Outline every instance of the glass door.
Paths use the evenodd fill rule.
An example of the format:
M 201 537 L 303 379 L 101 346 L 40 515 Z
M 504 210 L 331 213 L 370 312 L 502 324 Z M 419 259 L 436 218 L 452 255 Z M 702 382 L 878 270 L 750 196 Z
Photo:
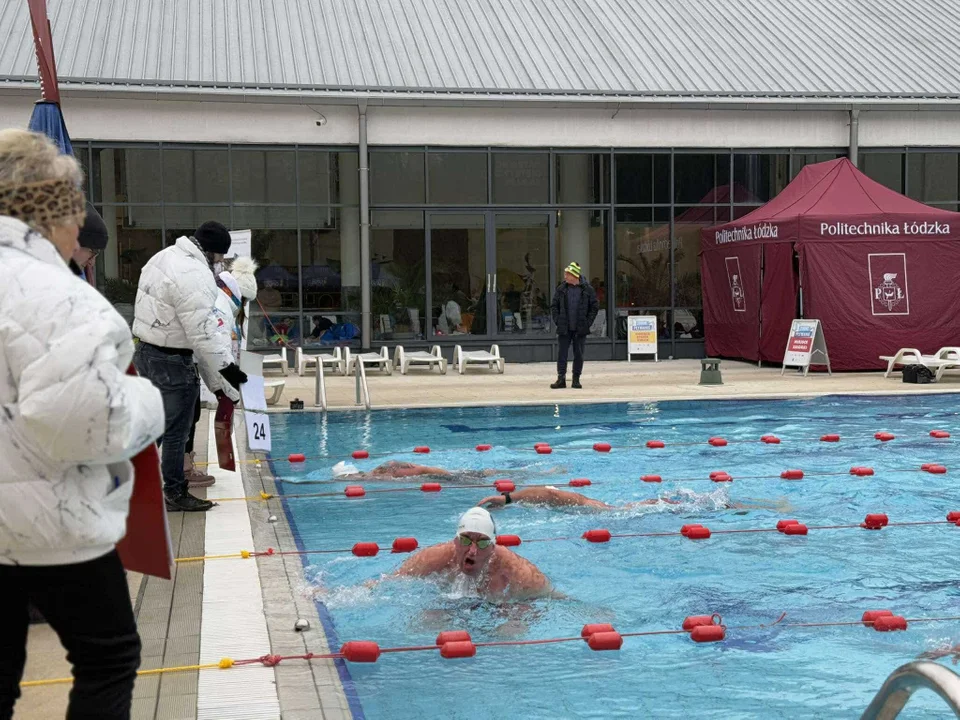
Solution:
M 486 337 L 490 334 L 488 319 L 492 275 L 488 270 L 487 212 L 428 212 L 426 218 L 429 250 L 430 334 L 437 340 L 454 340 L 465 335 Z
M 496 320 L 495 333 L 501 337 L 548 336 L 552 333 L 550 306 L 553 290 L 550 271 L 550 237 L 552 213 L 510 212 L 491 212 L 490 225 L 492 232 L 489 263 L 492 274 L 492 311 Z

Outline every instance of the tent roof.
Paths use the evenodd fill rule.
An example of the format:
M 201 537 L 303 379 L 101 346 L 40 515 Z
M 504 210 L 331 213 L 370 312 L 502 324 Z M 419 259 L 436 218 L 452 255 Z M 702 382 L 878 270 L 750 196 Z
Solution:
M 704 249 L 722 244 L 716 237 L 719 231 L 756 227 L 768 224 L 787 230 L 772 237 L 759 233 L 742 242 L 807 240 L 817 239 L 810 237 L 797 238 L 801 221 L 859 224 L 927 222 L 949 224 L 948 237 L 960 237 L 960 213 L 929 206 L 909 198 L 869 178 L 845 157 L 834 160 L 805 166 L 794 180 L 778 195 L 768 203 L 734 221 L 705 229 L 703 233 Z M 855 240 L 860 236 L 874 236 L 880 233 L 840 231 L 821 238 L 836 240 L 842 235 Z M 944 239 L 944 233 L 904 232 L 887 234 L 913 239 L 919 236 Z M 741 242 L 740 237 L 725 242 Z M 791 222 L 796 230 L 786 227 Z

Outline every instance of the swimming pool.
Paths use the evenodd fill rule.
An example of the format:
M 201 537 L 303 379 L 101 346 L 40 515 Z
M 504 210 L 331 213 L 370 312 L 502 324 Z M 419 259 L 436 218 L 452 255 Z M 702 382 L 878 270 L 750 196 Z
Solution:
M 306 557 L 305 566 L 335 648 L 347 640 L 374 640 L 382 647 L 431 644 L 440 630 L 467 629 L 475 642 L 508 638 L 534 639 L 576 636 L 585 623 L 610 622 L 621 632 L 676 629 L 687 615 L 720 613 L 728 626 L 767 624 L 788 613 L 782 624 L 764 629 L 730 631 L 723 643 L 697 644 L 684 635 L 627 638 L 619 652 L 593 652 L 581 642 L 543 646 L 480 648 L 475 659 L 442 660 L 436 652 L 385 655 L 375 664 L 346 663 L 343 674 L 355 716 L 382 718 L 744 717 L 859 717 L 890 671 L 937 645 L 960 642 L 958 623 L 911 624 L 906 632 L 881 633 L 865 627 L 789 628 L 786 623 L 855 621 L 868 609 L 889 609 L 908 618 L 960 615 L 960 586 L 955 558 L 960 529 L 949 525 L 811 531 L 806 538 L 769 534 L 727 534 L 696 542 L 674 537 L 623 538 L 596 545 L 579 538 L 590 528 L 608 528 L 612 533 L 675 532 L 685 523 L 700 522 L 713 530 L 770 527 L 785 516 L 813 525 L 858 524 L 868 512 L 886 512 L 892 522 L 938 520 L 960 506 L 953 470 L 960 458 L 955 440 L 933 440 L 929 430 L 958 430 L 955 396 L 828 397 L 814 400 L 640 403 L 595 405 L 285 414 L 273 417 L 275 459 L 296 452 L 318 457 L 301 465 L 273 462 L 283 493 L 340 491 L 344 484 L 323 485 L 333 464 L 361 448 L 375 456 L 354 463 L 364 471 L 389 458 L 455 469 L 502 468 L 504 478 L 563 486 L 571 477 L 592 479 L 581 492 L 615 505 L 681 489 L 682 506 L 646 507 L 601 514 L 512 506 L 493 513 L 500 532 L 531 538 L 566 537 L 570 540 L 523 544 L 516 551 L 536 564 L 569 599 L 500 606 L 480 601 L 468 589 L 415 580 L 389 581 L 367 589 L 362 582 L 392 571 L 408 556 L 385 553 L 363 559 L 347 554 Z M 422 546 L 451 539 L 458 515 L 489 493 L 485 488 L 369 494 L 373 488 L 419 487 L 421 477 L 364 484 L 368 496 L 291 499 L 284 504 L 302 549 L 349 548 L 355 541 L 375 541 L 388 550 L 394 537 L 415 536 Z M 901 717 L 943 717 L 945 706 L 931 693 L 918 693 Z M 752 499 L 790 505 L 788 510 L 720 510 L 728 502 Z M 805 470 L 801 481 L 742 478 L 778 474 L 789 468 Z M 942 462 L 952 472 L 934 476 L 917 469 L 924 462 Z M 711 483 L 706 476 L 717 469 L 729 472 L 734 483 Z M 874 477 L 850 477 L 850 466 L 871 466 Z M 552 444 L 552 455 L 536 455 L 531 448 L 539 440 Z M 769 432 L 782 438 L 779 446 L 755 442 Z M 639 482 L 641 474 L 661 474 L 661 485 Z M 591 451 L 598 440 L 612 444 L 610 454 Z M 877 430 L 897 435 L 891 443 L 874 440 Z M 705 444 L 714 435 L 729 440 L 727 448 Z M 841 435 L 839 444 L 817 441 L 827 432 Z M 650 438 L 666 442 L 664 450 L 642 447 Z M 418 444 L 431 446 L 427 456 L 411 453 Z M 479 442 L 495 446 L 489 453 L 473 450 Z

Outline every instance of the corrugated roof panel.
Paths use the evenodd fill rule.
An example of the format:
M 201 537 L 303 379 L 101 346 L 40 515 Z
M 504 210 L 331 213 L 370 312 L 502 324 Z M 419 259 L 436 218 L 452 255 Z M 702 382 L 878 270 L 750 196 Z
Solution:
M 81 81 L 134 86 L 143 83 L 176 86 L 259 88 L 278 86 L 349 93 L 365 90 L 534 94 L 696 96 L 736 95 L 741 96 L 960 97 L 960 3 L 955 0 L 628 0 L 186 0 L 48 0 L 62 84 Z M 5 36 L 0 48 L 0 79 L 19 80 L 37 76 L 27 9 L 24 0 L 0 0 L 0 24 Z

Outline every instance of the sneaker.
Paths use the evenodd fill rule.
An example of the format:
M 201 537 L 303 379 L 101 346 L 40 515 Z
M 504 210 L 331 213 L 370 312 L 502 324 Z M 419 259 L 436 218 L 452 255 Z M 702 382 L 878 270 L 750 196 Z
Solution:
M 188 487 L 209 487 L 215 484 L 215 478 L 211 475 L 205 473 L 201 471 L 195 466 L 194 453 L 190 453 L 184 455 L 184 472 L 188 483 Z
M 579 377 L 574 377 L 572 383 L 571 387 L 574 389 L 582 389 L 582 386 L 580 382 Z
M 213 507 L 214 503 L 196 497 L 185 491 L 180 497 L 166 497 L 166 507 L 169 512 L 203 512 L 207 511 Z

